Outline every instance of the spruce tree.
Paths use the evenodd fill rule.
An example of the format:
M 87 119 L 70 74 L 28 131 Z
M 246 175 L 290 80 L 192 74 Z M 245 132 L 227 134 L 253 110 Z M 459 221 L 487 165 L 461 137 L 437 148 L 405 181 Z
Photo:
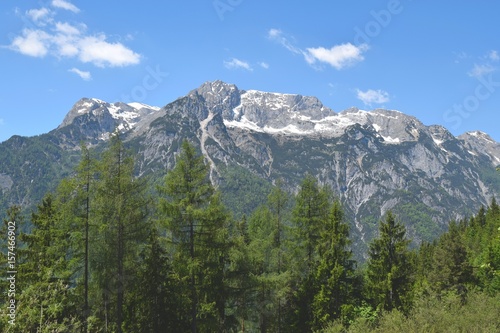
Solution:
M 473 281 L 473 270 L 468 257 L 468 251 L 464 239 L 464 234 L 456 223 L 452 221 L 449 225 L 448 231 L 441 236 L 434 251 L 433 258 L 433 266 L 432 270 L 429 274 L 429 281 L 433 289 L 438 292 L 453 290 L 463 295 L 466 289 L 466 284 Z
M 204 159 L 186 139 L 182 144 L 182 150 L 177 159 L 175 167 L 167 173 L 164 185 L 158 189 L 164 196 L 160 203 L 160 209 L 163 214 L 173 254 L 173 268 L 180 280 L 185 283 L 185 296 L 189 303 L 190 332 L 207 331 L 221 331 L 226 322 L 225 306 L 229 296 L 226 287 L 226 269 L 228 264 L 231 242 L 228 238 L 229 234 L 229 216 L 220 199 L 220 195 L 216 193 L 209 179 L 209 166 L 204 163 Z
M 328 217 L 329 208 L 328 195 L 326 188 L 321 188 L 315 178 L 311 175 L 307 175 L 300 185 L 298 193 L 295 198 L 295 206 L 292 213 L 293 215 L 292 219 L 295 229 L 297 244 L 302 250 L 304 255 L 302 259 L 306 275 L 310 273 L 313 266 L 318 259 L 317 247 L 321 232 Z
M 30 233 L 22 233 L 18 239 L 25 245 L 19 252 L 20 261 L 18 275 L 18 287 L 21 292 L 18 301 L 19 306 L 17 312 L 18 318 L 22 318 L 14 328 L 14 332 L 32 332 L 77 331 L 80 327 L 74 291 L 70 286 L 73 273 L 69 265 L 68 257 L 69 239 L 67 226 L 61 216 L 59 208 L 53 198 L 53 194 L 47 194 L 38 207 L 36 211 L 32 213 L 31 220 L 32 227 Z
M 104 326 L 111 327 L 119 333 L 123 331 L 125 299 L 128 295 L 136 278 L 140 246 L 146 242 L 150 227 L 148 218 L 149 210 L 149 201 L 146 191 L 146 183 L 142 180 L 134 177 L 134 161 L 130 154 L 125 149 L 119 135 L 116 134 L 112 136 L 109 149 L 103 153 L 102 158 L 97 165 L 97 178 L 94 202 L 95 211 L 93 220 L 96 226 L 92 231 L 92 238 L 94 242 L 91 265 L 92 274 L 97 286 L 97 291 L 102 297 L 101 313 L 104 321 Z
M 95 194 L 96 172 L 96 162 L 91 156 L 88 148 L 82 144 L 81 147 L 81 160 L 75 171 L 74 175 L 62 180 L 57 189 L 57 199 L 59 203 L 62 216 L 69 228 L 70 240 L 69 246 L 70 258 L 72 269 L 79 273 L 80 278 L 76 281 L 78 288 L 83 287 L 82 296 L 83 300 L 82 311 L 83 331 L 88 332 L 88 319 L 90 315 L 89 296 L 89 279 L 90 275 L 89 270 L 90 265 L 89 256 L 91 241 L 89 237 L 92 214 L 92 201 Z
M 344 219 L 344 215 L 339 201 L 335 201 L 332 206 L 326 226 L 321 235 L 319 246 L 320 261 L 316 272 L 315 283 L 318 287 L 318 290 L 314 297 L 313 304 L 314 328 L 319 329 L 324 328 L 329 322 L 341 317 L 342 313 L 342 308 L 352 302 L 352 297 L 355 281 L 354 260 L 352 260 L 352 253 L 349 247 L 351 243 L 349 239 L 349 228 Z
M 182 294 L 177 292 L 176 287 L 179 285 L 173 273 L 169 257 L 161 242 L 159 232 L 154 228 L 150 233 L 148 240 L 141 253 L 141 258 L 138 271 L 138 278 L 134 288 L 130 296 L 127 301 L 127 309 L 129 321 L 127 324 L 128 331 L 149 333 L 166 332 L 183 332 L 182 315 Z
M 410 295 L 413 278 L 413 270 L 411 256 L 408 247 L 410 241 L 406 237 L 406 232 L 405 227 L 401 224 L 396 222 L 395 217 L 390 210 L 386 215 L 385 222 L 381 221 L 379 229 L 379 237 L 372 241 L 369 248 L 369 256 L 367 272 L 367 294 L 372 303 L 375 308 L 382 309 L 389 311 L 395 309 L 408 311 L 411 299 Z
M 313 324 L 312 302 L 317 291 L 315 283 L 315 278 L 316 268 L 320 260 L 318 248 L 320 237 L 327 223 L 329 208 L 329 194 L 326 188 L 321 188 L 318 184 L 317 180 L 311 175 L 307 175 L 302 182 L 295 198 L 295 205 L 292 212 L 293 240 L 294 244 L 293 249 L 295 259 L 291 287 L 293 291 L 289 298 L 289 302 L 287 310 L 287 320 L 293 332 L 302 332 L 309 331 Z

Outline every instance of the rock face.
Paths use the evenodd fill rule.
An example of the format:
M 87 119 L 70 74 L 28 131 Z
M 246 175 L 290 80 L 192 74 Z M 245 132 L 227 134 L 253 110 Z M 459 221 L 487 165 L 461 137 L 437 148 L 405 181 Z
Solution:
M 315 97 L 237 89 L 235 85 L 217 81 L 206 83 L 160 109 L 139 104 L 109 103 L 94 99 L 83 99 L 77 102 L 57 129 L 48 134 L 47 141 L 63 152 L 77 147 L 81 139 L 97 146 L 103 143 L 116 128 L 122 132 L 129 145 L 137 152 L 137 171 L 139 175 L 147 174 L 161 176 L 174 165 L 181 141 L 186 138 L 197 145 L 211 166 L 211 180 L 224 190 L 228 178 L 227 171 L 236 168 L 270 183 L 282 178 L 286 188 L 293 192 L 306 173 L 314 174 L 322 184 L 328 185 L 341 200 L 353 224 L 353 231 L 361 245 L 375 235 L 378 221 L 388 210 L 393 210 L 407 226 L 411 236 L 417 240 L 433 238 L 444 229 L 448 221 L 468 216 L 500 193 L 500 179 L 494 168 L 500 165 L 500 145 L 483 132 L 470 132 L 456 138 L 442 126 L 425 126 L 416 118 L 397 111 L 380 109 L 365 111 L 353 108 L 337 113 L 326 107 Z M 0 180 L 5 199 L 16 185 L 14 176 L 0 167 L 0 175 L 9 174 L 15 183 L 11 185 L 5 175 Z M 9 146 L 10 140 L 0 145 L 0 152 Z M 236 191 L 232 195 L 246 195 Z
M 119 102 L 111 104 L 101 100 L 93 98 L 82 98 L 77 102 L 66 116 L 57 130 L 67 133 L 66 141 L 73 142 L 78 138 L 83 141 L 88 141 L 93 143 L 97 143 L 101 140 L 107 140 L 110 133 L 117 131 L 124 133 L 132 129 L 140 122 L 144 122 L 147 116 L 159 110 L 159 108 L 139 103 L 131 103 L 127 104 Z

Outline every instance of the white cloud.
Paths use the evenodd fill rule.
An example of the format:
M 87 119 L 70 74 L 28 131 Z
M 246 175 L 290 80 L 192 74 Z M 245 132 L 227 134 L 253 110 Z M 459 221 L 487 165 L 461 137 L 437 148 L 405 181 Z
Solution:
M 313 64 L 317 61 L 326 63 L 339 70 L 353 65 L 356 63 L 364 60 L 363 53 L 369 49 L 368 44 L 363 44 L 359 46 L 356 46 L 350 43 L 343 44 L 337 45 L 329 49 L 323 47 L 313 48 L 307 48 L 306 60 L 309 64 Z
M 233 58 L 229 61 L 224 61 L 224 66 L 229 69 L 244 69 L 250 71 L 254 70 L 253 69 L 247 62 L 240 60 L 236 58 Z
M 374 90 L 370 89 L 366 91 L 362 91 L 358 89 L 357 90 L 357 98 L 361 100 L 364 104 L 368 105 L 375 104 L 382 104 L 390 101 L 390 99 L 389 95 L 386 91 L 380 90 Z
M 77 13 L 81 10 L 80 9 L 71 3 L 67 1 L 63 0 L 53 0 L 51 4 L 55 7 L 71 11 L 75 13 Z
M 9 48 L 18 52 L 25 55 L 36 57 L 44 57 L 48 53 L 48 49 L 51 37 L 50 35 L 41 30 L 24 29 L 22 35 L 23 36 L 18 36 L 14 39 Z
M 45 8 L 42 8 L 38 9 L 32 9 L 27 11 L 26 14 L 29 18 L 36 23 L 37 23 L 49 17 L 51 13 L 51 12 L 49 9 Z
M 119 67 L 137 64 L 140 62 L 140 55 L 127 48 L 122 43 L 110 43 L 106 41 L 106 36 L 102 35 L 97 36 L 88 36 L 78 41 L 79 51 L 79 58 L 82 62 L 86 63 L 90 62 L 99 67 L 104 67 L 108 66 L 113 67 Z
M 0 126 L 4 124 L 4 119 L 0 118 Z
M 478 64 L 474 64 L 474 66 L 472 70 L 468 72 L 468 74 L 470 77 L 479 78 L 487 74 L 491 73 L 497 69 L 491 65 L 487 64 L 483 64 L 479 65 Z
M 66 35 L 77 35 L 81 34 L 81 30 L 76 27 L 68 23 L 64 22 L 65 23 L 59 22 L 57 22 L 55 26 L 56 31 Z M 82 25 L 82 30 L 85 30 L 86 25 Z
M 304 56 L 304 58 L 308 64 L 313 65 L 317 62 L 321 62 L 326 63 L 339 70 L 353 65 L 364 60 L 363 53 L 367 51 L 370 47 L 366 44 L 362 44 L 358 46 L 348 43 L 336 45 L 328 49 L 323 47 L 311 48 L 307 48 L 305 51 L 298 47 L 292 42 L 290 40 L 291 38 L 287 36 L 279 29 L 270 29 L 268 32 L 268 37 L 269 39 L 277 42 L 294 54 L 299 54 Z
M 88 81 L 92 79 L 90 72 L 86 71 L 82 71 L 76 68 L 72 68 L 69 70 L 68 71 L 76 74 L 82 78 L 83 80 Z
M 121 43 L 108 41 L 105 34 L 90 35 L 86 33 L 87 27 L 84 23 L 76 24 L 70 24 L 66 22 L 56 22 L 49 20 L 47 27 L 43 26 L 38 29 L 25 29 L 19 36 L 15 37 L 9 48 L 22 54 L 35 57 L 42 57 L 49 55 L 59 58 L 64 57 L 75 58 L 84 63 L 91 63 L 96 66 L 101 67 L 119 67 L 137 64 L 140 62 L 141 56 Z M 61 0 L 54 0 L 51 5 L 77 12 L 71 3 Z M 44 17 L 37 12 L 27 11 L 28 15 L 35 17 Z

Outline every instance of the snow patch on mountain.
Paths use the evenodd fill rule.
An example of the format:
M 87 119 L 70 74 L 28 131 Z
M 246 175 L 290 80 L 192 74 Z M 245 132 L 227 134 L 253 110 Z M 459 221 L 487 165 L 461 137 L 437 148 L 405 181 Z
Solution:
M 73 107 L 67 115 L 59 127 L 60 128 L 70 125 L 76 121 L 81 122 L 88 122 L 90 120 L 99 125 L 87 134 L 99 140 L 108 140 L 109 134 L 115 130 L 122 132 L 122 133 L 133 129 L 140 123 L 150 118 L 148 116 L 158 112 L 161 108 L 135 102 L 126 104 L 121 102 L 109 103 L 96 98 L 81 98 Z

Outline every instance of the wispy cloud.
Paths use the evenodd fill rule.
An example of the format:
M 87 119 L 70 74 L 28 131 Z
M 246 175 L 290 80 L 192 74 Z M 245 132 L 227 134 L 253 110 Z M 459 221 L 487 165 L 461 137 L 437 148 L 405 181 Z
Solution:
M 500 59 L 500 56 L 497 50 L 491 50 L 484 55 L 477 58 L 473 65 L 472 69 L 467 72 L 467 75 L 477 79 L 494 72 L 498 70 L 498 63 Z
M 489 64 L 474 64 L 474 67 L 467 74 L 471 77 L 478 78 L 482 77 L 487 74 L 494 72 L 496 69 L 495 67 Z
M 294 54 L 302 55 L 308 64 L 313 65 L 317 62 L 321 63 L 325 63 L 339 70 L 346 68 L 364 60 L 363 53 L 369 49 L 369 45 L 365 44 L 357 46 L 350 43 L 335 45 L 329 48 L 322 47 L 308 48 L 304 50 L 296 46 L 292 37 L 286 35 L 285 33 L 278 29 L 269 29 L 267 37 L 271 40 L 275 41 Z
M 69 72 L 77 74 L 79 77 L 86 81 L 92 80 L 91 73 L 87 71 L 83 71 L 76 68 L 70 68 L 72 69 L 68 70 Z
M 80 9 L 71 3 L 67 1 L 63 0 L 53 0 L 51 4 L 55 7 L 71 11 L 72 12 L 76 13 L 80 12 Z
M 1 127 L 4 123 L 4 119 L 2 118 L 0 118 L 0 125 Z
M 386 103 L 390 101 L 390 98 L 388 92 L 381 90 L 377 90 L 369 89 L 365 91 L 360 91 L 362 90 L 357 89 L 357 98 L 362 101 L 365 105 L 380 104 Z
M 121 43 L 108 41 L 108 37 L 104 33 L 94 34 L 88 34 L 86 25 L 82 23 L 72 24 L 65 22 L 55 22 L 53 19 L 54 13 L 45 8 L 26 11 L 28 17 L 35 21 L 44 23 L 31 28 L 22 30 L 20 34 L 14 38 L 8 48 L 23 55 L 42 58 L 49 55 L 58 58 L 75 58 L 81 62 L 86 63 L 91 63 L 98 67 L 122 67 L 137 64 L 141 61 L 141 56 Z M 60 0 L 53 0 L 51 4 L 55 7 L 78 13 L 80 10 L 68 1 Z
M 500 55 L 499 57 L 498 51 L 494 50 L 493 50 L 489 52 L 488 57 L 491 61 L 499 61 L 500 59 Z
M 43 21 L 50 17 L 50 16 L 52 12 L 47 8 L 43 7 L 44 8 L 36 9 L 31 9 L 26 12 L 26 14 L 33 22 L 38 23 Z
M 224 61 L 224 66 L 229 69 L 244 69 L 248 71 L 252 71 L 253 69 L 248 62 L 236 58 L 232 58 L 232 59 L 228 61 Z
M 259 64 L 262 68 L 266 69 L 270 69 L 268 68 L 270 67 L 268 63 L 264 62 L 260 62 Z
M 279 43 L 280 44 L 291 52 L 297 54 L 304 54 L 304 51 L 294 45 L 294 44 L 289 40 L 294 38 L 288 36 L 280 30 L 278 29 L 273 29 L 275 28 L 268 30 L 268 37 L 269 39 Z

